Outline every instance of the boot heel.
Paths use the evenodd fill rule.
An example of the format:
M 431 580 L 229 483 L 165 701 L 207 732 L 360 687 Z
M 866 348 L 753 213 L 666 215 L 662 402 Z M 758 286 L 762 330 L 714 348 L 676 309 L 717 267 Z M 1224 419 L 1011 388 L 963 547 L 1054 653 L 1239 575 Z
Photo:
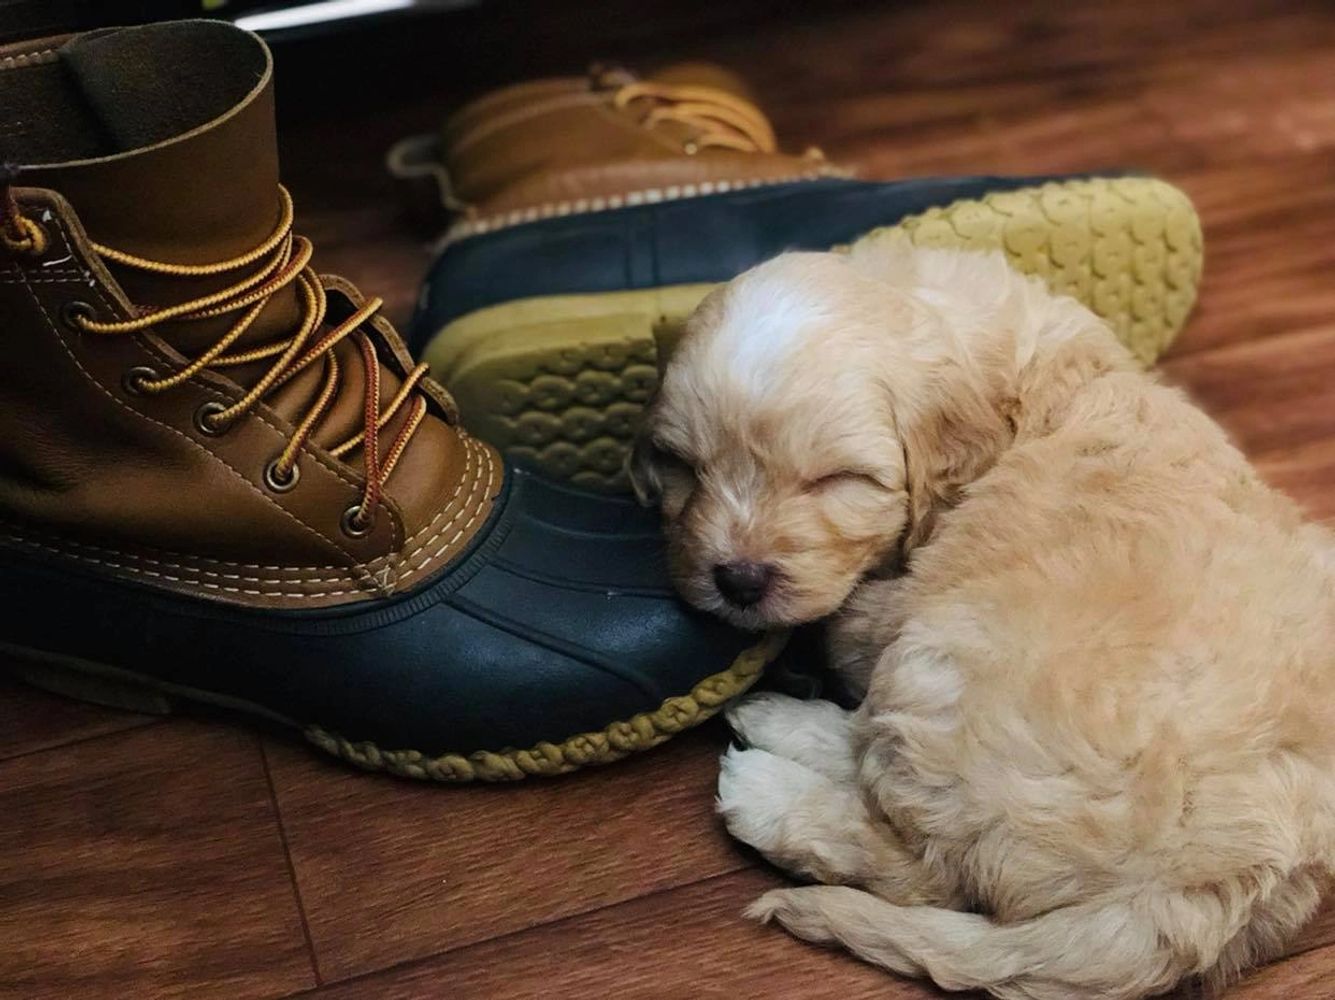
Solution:
M 656 388 L 663 355 L 675 345 L 687 317 L 712 286 L 694 285 L 607 294 L 560 296 L 520 301 L 477 311 L 447 326 L 431 341 L 424 355 L 434 374 L 453 394 L 472 433 L 498 447 L 508 458 L 560 480 L 599 492 L 624 492 L 628 487 L 623 466 L 643 407 Z
M 159 691 L 138 682 L 92 669 L 82 669 L 55 662 L 12 661 L 8 667 L 13 674 L 30 685 L 55 694 L 116 709 L 154 715 L 167 715 L 173 713 L 172 701 Z

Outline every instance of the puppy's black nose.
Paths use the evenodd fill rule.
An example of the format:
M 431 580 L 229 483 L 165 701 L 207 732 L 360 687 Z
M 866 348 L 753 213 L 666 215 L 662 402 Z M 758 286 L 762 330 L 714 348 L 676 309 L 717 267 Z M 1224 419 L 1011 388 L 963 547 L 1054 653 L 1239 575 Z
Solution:
M 714 579 L 719 592 L 733 605 L 744 608 L 758 603 L 766 594 L 774 575 L 774 569 L 771 565 L 745 561 L 736 561 L 714 566 Z

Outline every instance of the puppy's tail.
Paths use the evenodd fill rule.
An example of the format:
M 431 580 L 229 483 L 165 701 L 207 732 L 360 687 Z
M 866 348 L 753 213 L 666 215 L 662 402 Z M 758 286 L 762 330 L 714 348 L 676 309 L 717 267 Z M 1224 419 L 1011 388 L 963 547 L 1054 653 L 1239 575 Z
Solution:
M 813 886 L 770 891 L 749 908 L 746 915 L 763 921 L 776 919 L 798 937 L 821 943 L 839 943 L 864 960 L 904 975 L 926 976 L 946 990 L 984 989 L 1005 1000 L 1114 1000 L 1147 996 L 1167 989 L 1191 969 L 1144 916 L 1121 904 L 1093 904 L 1063 908 L 1021 923 L 999 924 L 981 915 L 923 906 L 896 906 L 864 891 L 842 886 Z

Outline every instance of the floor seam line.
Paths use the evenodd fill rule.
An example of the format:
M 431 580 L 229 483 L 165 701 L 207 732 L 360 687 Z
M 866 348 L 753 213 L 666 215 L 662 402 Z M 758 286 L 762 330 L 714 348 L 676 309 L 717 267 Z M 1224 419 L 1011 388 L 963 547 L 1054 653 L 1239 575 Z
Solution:
M 574 920 L 585 918 L 610 909 L 684 889 L 701 885 L 757 867 L 757 862 L 744 860 L 738 867 L 700 878 L 656 889 L 628 898 L 607 903 L 574 913 L 567 914 L 478 940 L 448 948 L 426 955 L 404 960 L 379 968 L 357 973 L 344 979 L 336 979 L 321 983 L 320 987 L 286 995 L 282 1000 L 292 1000 L 315 995 L 325 986 L 346 986 L 392 973 L 405 971 L 466 949 L 501 941 L 540 929 L 556 927 Z
M 256 736 L 270 798 L 288 872 L 293 895 L 307 948 L 309 959 L 317 990 L 326 984 L 320 970 L 317 951 L 315 947 L 306 908 L 301 893 L 284 820 L 275 787 L 267 749 L 263 739 Z
M 99 740 L 124 735 L 161 724 L 162 720 L 151 718 L 142 722 L 134 723 L 122 728 L 75 738 L 64 742 L 23 751 L 7 756 L 0 757 L 0 768 L 11 762 L 53 751 L 63 750 Z

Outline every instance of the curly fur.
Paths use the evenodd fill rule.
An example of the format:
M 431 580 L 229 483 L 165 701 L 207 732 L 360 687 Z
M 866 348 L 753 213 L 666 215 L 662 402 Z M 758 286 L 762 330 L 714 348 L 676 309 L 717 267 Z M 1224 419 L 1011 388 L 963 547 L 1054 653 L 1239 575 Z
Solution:
M 719 784 L 719 808 L 731 831 L 789 870 L 824 884 L 769 892 L 750 912 L 812 940 L 840 943 L 868 961 L 954 989 L 984 988 L 1005 999 L 1139 998 L 1193 976 L 1218 984 L 1281 951 L 1312 914 L 1335 865 L 1335 567 L 1331 537 L 1263 483 L 1217 425 L 1176 389 L 1139 370 L 1105 325 L 1083 307 L 1010 270 L 1001 257 L 883 245 L 859 253 L 784 255 L 743 275 L 702 304 L 666 372 L 631 468 L 640 495 L 661 500 L 675 579 L 687 600 L 749 628 L 831 619 L 831 663 L 864 698 L 855 713 L 766 694 L 734 708 L 732 722 L 750 748 L 728 751 Z M 711 567 L 738 558 L 773 565 L 776 583 L 757 605 L 734 608 L 713 587 Z

